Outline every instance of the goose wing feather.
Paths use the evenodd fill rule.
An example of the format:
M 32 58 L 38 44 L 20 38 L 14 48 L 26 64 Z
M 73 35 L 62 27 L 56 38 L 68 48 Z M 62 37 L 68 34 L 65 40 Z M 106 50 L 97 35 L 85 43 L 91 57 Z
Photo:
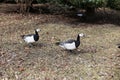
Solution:
M 23 35 L 23 38 L 34 36 L 34 34 L 29 34 L 27 35 Z
M 75 42 L 75 40 L 71 39 L 69 40 L 68 40 L 62 43 L 71 43 Z

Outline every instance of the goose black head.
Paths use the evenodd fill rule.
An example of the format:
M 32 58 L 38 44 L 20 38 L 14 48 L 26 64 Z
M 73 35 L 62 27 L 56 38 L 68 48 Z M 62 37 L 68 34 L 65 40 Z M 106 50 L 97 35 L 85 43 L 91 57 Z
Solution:
M 84 37 L 85 35 L 83 33 L 79 33 L 81 34 L 78 34 L 77 39 L 77 41 L 80 41 L 80 37 Z
M 34 29 L 38 32 L 42 30 L 39 29 Z
M 38 36 L 38 32 L 42 30 L 39 29 L 35 29 L 36 36 L 37 34 Z
M 75 45 L 77 48 L 80 44 L 80 37 L 84 37 L 84 35 L 85 34 L 81 33 L 79 35 L 78 33 L 77 40 L 75 41 Z
M 85 35 L 86 34 L 81 33 L 77 35 L 81 36 L 79 37 L 84 37 Z

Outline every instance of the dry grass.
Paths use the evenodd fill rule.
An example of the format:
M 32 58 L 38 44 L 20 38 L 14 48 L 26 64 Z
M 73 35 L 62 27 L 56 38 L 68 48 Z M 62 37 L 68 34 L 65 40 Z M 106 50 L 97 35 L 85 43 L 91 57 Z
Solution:
M 120 26 L 118 26 L 110 24 L 101 24 L 103 25 L 96 24 L 96 25 L 80 23 L 76 25 L 74 24 L 66 24 L 64 23 L 69 19 L 65 18 L 64 18 L 66 21 L 61 21 L 60 17 L 55 18 L 51 15 L 37 15 L 23 16 L 16 14 L 0 14 L 0 68 L 0 79 L 3 80 L 119 80 L 120 78 L 120 51 L 117 47 L 116 44 L 120 43 Z M 55 45 L 56 42 L 66 40 L 70 38 L 76 38 L 76 37 L 78 33 L 83 33 L 87 34 L 85 38 L 81 38 L 81 44 L 78 51 L 75 51 L 72 53 L 69 52 L 64 50 L 58 46 Z M 20 35 L 24 34 L 33 33 L 35 28 L 39 28 L 43 31 L 39 32 L 40 36 L 40 40 L 34 44 L 36 46 L 30 47 L 28 47 L 20 37 Z

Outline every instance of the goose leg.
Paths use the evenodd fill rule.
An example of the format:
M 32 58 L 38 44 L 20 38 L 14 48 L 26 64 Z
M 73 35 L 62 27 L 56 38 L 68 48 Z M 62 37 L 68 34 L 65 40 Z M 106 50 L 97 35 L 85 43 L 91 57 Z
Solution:
M 33 47 L 33 44 L 31 43 L 30 42 L 29 47 Z

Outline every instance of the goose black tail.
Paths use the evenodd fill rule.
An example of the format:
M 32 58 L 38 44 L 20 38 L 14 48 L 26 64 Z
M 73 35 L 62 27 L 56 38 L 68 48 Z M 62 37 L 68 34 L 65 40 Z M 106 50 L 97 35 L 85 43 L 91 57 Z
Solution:
M 120 45 L 117 47 L 120 48 Z
M 54 43 L 57 45 L 58 45 L 61 43 L 59 42 Z
M 19 37 L 24 38 L 25 35 L 22 35 Z

